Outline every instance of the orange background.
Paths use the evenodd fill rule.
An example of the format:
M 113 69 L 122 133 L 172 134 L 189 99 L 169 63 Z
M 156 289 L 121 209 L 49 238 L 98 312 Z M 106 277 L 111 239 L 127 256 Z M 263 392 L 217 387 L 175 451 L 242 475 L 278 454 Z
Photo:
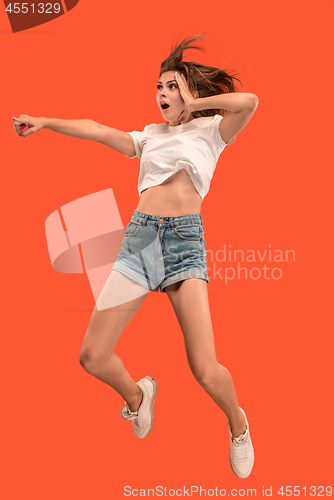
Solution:
M 5 499 L 123 499 L 123 487 L 146 488 L 160 485 L 172 488 L 195 485 L 205 488 L 256 488 L 259 497 L 263 487 L 273 486 L 273 498 L 280 486 L 331 486 L 333 461 L 331 442 L 333 405 L 332 336 L 332 219 L 330 215 L 333 176 L 332 123 L 333 112 L 332 25 L 334 6 L 332 0 L 317 2 L 289 1 L 187 2 L 97 2 L 82 0 L 71 12 L 47 24 L 13 35 L 4 8 L 0 9 L 1 78 L 2 248 L 2 324 L 1 349 L 2 409 L 1 413 L 2 453 L 0 496 Z M 43 224 L 51 212 L 77 198 L 112 187 L 125 227 L 138 203 L 139 159 L 130 160 L 105 146 L 44 130 L 27 138 L 17 138 L 10 117 L 22 115 L 74 118 L 86 118 L 127 131 L 142 130 L 147 123 L 163 121 L 154 99 L 161 60 L 168 56 L 174 36 L 185 37 L 204 31 L 208 33 L 207 55 L 193 53 L 191 58 L 210 65 L 238 69 L 245 90 L 259 96 L 259 107 L 248 125 L 220 157 L 209 193 L 202 206 L 206 245 L 213 253 L 229 244 L 232 249 L 295 250 L 296 262 L 277 263 L 283 273 L 281 280 L 232 280 L 227 284 L 212 275 L 208 290 L 218 358 L 232 373 L 240 405 L 247 411 L 256 457 L 253 472 L 245 481 L 234 477 L 228 462 L 229 437 L 224 415 L 194 379 L 187 364 L 181 331 L 167 295 L 150 293 L 119 341 L 117 350 L 135 381 L 149 373 L 157 379 L 160 387 L 155 406 L 155 425 L 148 439 L 136 440 L 130 425 L 119 416 L 123 400 L 112 389 L 84 371 L 78 357 L 94 302 L 86 275 L 60 274 L 51 269 Z M 260 261 L 246 266 L 263 267 Z

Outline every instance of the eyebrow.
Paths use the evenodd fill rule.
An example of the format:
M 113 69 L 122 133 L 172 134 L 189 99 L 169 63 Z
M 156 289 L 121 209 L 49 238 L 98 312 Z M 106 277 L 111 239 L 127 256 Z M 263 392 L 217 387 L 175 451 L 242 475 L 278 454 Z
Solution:
M 167 84 L 170 83 L 175 82 L 176 84 L 176 80 L 174 79 L 166 82 Z M 158 84 L 163 82 L 159 81 L 158 80 Z

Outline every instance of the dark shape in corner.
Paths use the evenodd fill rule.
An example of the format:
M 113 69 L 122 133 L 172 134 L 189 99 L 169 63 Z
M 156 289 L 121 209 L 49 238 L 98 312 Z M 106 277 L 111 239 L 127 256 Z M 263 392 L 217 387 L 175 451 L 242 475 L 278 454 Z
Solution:
M 20 32 L 46 23 L 65 14 L 62 3 L 61 1 L 50 3 L 27 3 L 22 5 L 21 3 L 14 3 L 8 0 L 3 0 L 10 24 L 13 33 Z M 66 6 L 67 12 L 72 9 L 78 4 L 79 0 L 64 0 Z M 25 5 L 26 12 L 22 12 L 23 8 L 23 5 Z M 18 7 L 19 11 L 15 12 Z M 10 12 L 7 8 L 8 8 L 12 11 Z M 14 8 L 15 6 L 20 6 Z

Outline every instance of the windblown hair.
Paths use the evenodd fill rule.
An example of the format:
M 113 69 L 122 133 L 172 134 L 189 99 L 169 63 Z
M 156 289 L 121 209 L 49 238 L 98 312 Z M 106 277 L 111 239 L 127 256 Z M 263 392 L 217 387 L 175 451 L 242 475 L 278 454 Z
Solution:
M 160 76 L 165 72 L 170 71 L 176 71 L 184 75 L 189 86 L 190 92 L 197 91 L 200 98 L 203 98 L 215 95 L 234 92 L 239 92 L 235 85 L 234 80 L 236 80 L 243 86 L 239 79 L 234 75 L 228 73 L 224 70 L 219 68 L 204 65 L 194 62 L 183 61 L 183 52 L 188 49 L 195 49 L 205 53 L 205 50 L 195 42 L 207 38 L 205 34 L 199 34 L 192 37 L 188 37 L 179 43 L 173 46 L 170 55 L 161 63 Z M 192 113 L 195 118 L 203 116 L 212 116 L 216 114 L 225 115 L 226 110 L 220 109 L 209 109 L 197 111 Z

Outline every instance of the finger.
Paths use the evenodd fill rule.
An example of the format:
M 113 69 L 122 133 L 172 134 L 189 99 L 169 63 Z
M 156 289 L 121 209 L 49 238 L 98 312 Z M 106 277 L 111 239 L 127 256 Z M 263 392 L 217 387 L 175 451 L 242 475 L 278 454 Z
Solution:
M 183 84 L 187 87 L 188 87 L 188 84 L 186 79 L 184 75 L 182 73 L 181 78 L 181 80 Z
M 21 125 L 22 123 L 26 124 L 26 122 L 24 122 L 21 118 L 21 120 L 18 118 L 12 117 L 12 118 L 15 122 L 19 122 Z
M 20 123 L 20 122 L 18 123 L 13 123 L 14 128 L 16 132 L 21 132 L 24 128 L 28 127 L 29 129 L 29 125 L 25 123 Z
M 17 118 L 13 117 L 12 118 L 14 121 L 13 125 L 16 131 L 17 128 L 17 125 L 20 123 Z
M 23 117 L 25 115 L 21 115 L 17 118 L 13 116 L 12 117 L 13 120 L 18 121 L 23 121 L 19 119 L 21 118 L 19 117 Z
M 186 80 L 184 76 L 185 75 L 178 75 L 178 78 L 176 78 L 177 83 L 180 88 L 184 89 L 184 91 L 189 90 L 189 88 Z
M 24 132 L 20 132 L 16 135 L 19 137 L 25 137 L 31 135 L 33 132 L 34 134 L 34 129 L 32 128 L 28 129 L 28 130 Z
M 175 72 L 175 79 L 179 82 L 177 83 L 181 82 L 182 84 L 182 81 L 180 77 L 180 74 L 177 72 Z
M 17 118 L 13 116 L 12 117 L 13 120 L 21 122 L 26 122 L 27 120 L 25 119 L 30 118 L 28 115 L 22 114 Z

